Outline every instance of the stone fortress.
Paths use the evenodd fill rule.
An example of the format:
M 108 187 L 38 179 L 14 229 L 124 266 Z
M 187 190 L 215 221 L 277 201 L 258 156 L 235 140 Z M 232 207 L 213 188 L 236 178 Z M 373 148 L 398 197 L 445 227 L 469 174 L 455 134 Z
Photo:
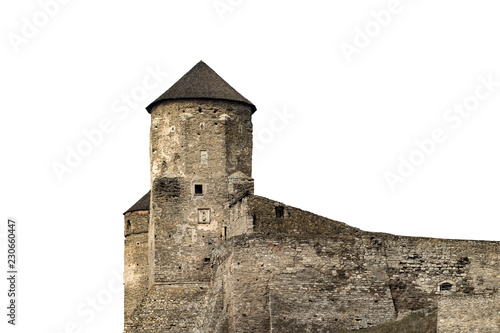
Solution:
M 150 142 L 150 162 L 151 190 L 124 213 L 125 225 L 125 332 L 339 332 L 365 330 L 385 324 L 398 323 L 417 313 L 429 318 L 436 332 L 500 332 L 500 301 L 498 291 L 500 285 L 499 242 L 421 238 L 366 232 L 342 223 L 254 194 L 252 174 L 252 115 L 257 109 L 203 62 L 199 62 L 167 91 L 146 108 L 151 115 Z

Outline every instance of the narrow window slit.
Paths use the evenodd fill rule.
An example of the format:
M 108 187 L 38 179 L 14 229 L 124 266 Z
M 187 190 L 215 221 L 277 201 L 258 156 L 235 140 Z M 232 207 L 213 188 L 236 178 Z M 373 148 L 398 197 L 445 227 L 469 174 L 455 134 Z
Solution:
M 284 207 L 282 206 L 277 206 L 275 207 L 276 217 L 279 218 L 283 218 L 284 216 Z

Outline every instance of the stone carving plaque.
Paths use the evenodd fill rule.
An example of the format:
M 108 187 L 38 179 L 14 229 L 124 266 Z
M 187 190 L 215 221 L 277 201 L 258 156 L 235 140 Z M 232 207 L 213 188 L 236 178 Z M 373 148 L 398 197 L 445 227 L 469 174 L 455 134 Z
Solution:
M 198 209 L 198 223 L 205 224 L 209 224 L 210 222 L 210 209 Z

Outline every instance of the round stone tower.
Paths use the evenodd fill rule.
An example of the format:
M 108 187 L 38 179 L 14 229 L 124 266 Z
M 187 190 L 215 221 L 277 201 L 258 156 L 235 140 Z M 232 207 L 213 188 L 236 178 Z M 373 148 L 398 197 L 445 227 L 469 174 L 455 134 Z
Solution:
M 127 321 L 148 291 L 148 281 L 150 269 L 148 263 L 149 252 L 148 241 L 149 212 L 150 200 L 150 194 L 149 192 L 124 213 L 124 233 L 125 237 L 124 250 L 124 289 L 125 299 L 124 306 L 125 320 Z
M 151 116 L 150 149 L 151 192 L 149 240 L 150 285 L 157 283 L 198 282 L 209 281 L 211 249 L 226 237 L 229 215 L 228 207 L 232 198 L 241 194 L 236 192 L 253 191 L 253 185 L 244 189 L 231 183 L 232 175 L 236 173 L 245 175 L 249 180 L 244 184 L 251 184 L 252 155 L 252 129 L 251 116 L 256 109 L 254 105 L 235 90 L 209 67 L 201 61 L 147 108 Z

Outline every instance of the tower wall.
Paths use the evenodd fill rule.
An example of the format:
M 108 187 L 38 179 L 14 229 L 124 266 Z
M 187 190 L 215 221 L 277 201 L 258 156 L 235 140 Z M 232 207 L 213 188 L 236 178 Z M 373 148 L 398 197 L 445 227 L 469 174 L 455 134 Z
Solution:
M 211 251 L 225 236 L 229 215 L 228 210 L 229 188 L 228 175 L 238 171 L 250 176 L 252 140 L 251 107 L 245 103 L 216 100 L 169 100 L 157 104 L 151 111 L 150 153 L 151 159 L 151 227 L 149 231 L 150 255 L 151 268 L 150 273 L 150 283 L 169 282 L 199 282 L 208 281 L 210 277 L 210 261 Z M 203 193 L 197 193 L 199 185 Z
M 130 317 L 133 312 L 147 293 L 148 289 L 148 278 L 149 274 L 148 255 L 149 250 L 148 243 L 148 235 L 149 211 L 136 211 L 126 213 L 124 217 L 125 223 L 124 229 L 125 234 L 124 255 L 124 282 L 125 304 L 124 312 L 126 321 Z

